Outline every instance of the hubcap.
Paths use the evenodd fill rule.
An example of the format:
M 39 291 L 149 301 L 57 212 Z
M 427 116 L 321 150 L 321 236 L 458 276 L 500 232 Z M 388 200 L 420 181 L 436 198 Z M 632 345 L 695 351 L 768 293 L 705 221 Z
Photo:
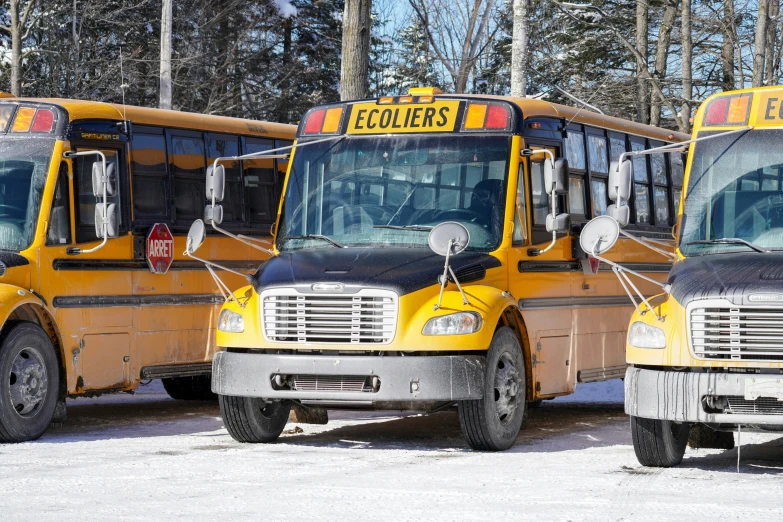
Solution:
M 495 385 L 494 389 L 495 409 L 499 419 L 503 423 L 510 422 L 514 415 L 519 403 L 520 385 L 521 385 L 519 372 L 514 365 L 512 357 L 509 353 L 503 353 L 499 359 L 495 373 Z
M 23 417 L 32 417 L 40 410 L 47 392 L 48 380 L 45 366 L 42 356 L 36 349 L 27 347 L 21 350 L 13 360 L 10 373 L 7 377 L 10 392 L 11 404 L 18 414 Z

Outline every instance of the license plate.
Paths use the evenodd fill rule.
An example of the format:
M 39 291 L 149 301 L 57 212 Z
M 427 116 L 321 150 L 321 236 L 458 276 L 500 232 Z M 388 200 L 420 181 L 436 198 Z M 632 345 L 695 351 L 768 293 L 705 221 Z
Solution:
M 747 400 L 755 400 L 761 397 L 775 398 L 779 400 L 783 400 L 783 379 L 767 379 L 753 378 L 745 381 L 745 387 L 744 398 Z

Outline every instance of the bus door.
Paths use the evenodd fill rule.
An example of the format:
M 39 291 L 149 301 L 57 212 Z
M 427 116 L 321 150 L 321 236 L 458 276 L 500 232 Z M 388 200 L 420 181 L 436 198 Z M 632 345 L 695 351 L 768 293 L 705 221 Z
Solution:
M 46 244 L 41 253 L 41 282 L 39 291 L 53 309 L 64 342 L 69 391 L 114 388 L 120 388 L 130 383 L 138 372 L 134 367 L 131 332 L 133 327 L 132 274 L 133 241 L 129 231 L 129 185 L 127 163 L 124 145 L 78 141 L 72 144 L 71 151 L 100 151 L 105 155 L 107 167 L 113 163 L 116 175 L 113 194 L 107 197 L 108 205 L 115 205 L 117 220 L 117 237 L 109 237 L 104 246 L 92 252 L 84 253 L 101 244 L 102 240 L 95 226 L 96 203 L 103 201 L 93 193 L 92 178 L 93 163 L 102 161 L 100 155 L 84 155 L 61 161 L 49 221 Z
M 544 161 L 548 155 L 537 154 L 520 161 L 520 169 L 515 206 L 515 228 L 513 246 L 509 253 L 509 271 L 510 291 L 518 301 L 528 332 L 531 349 L 531 360 L 533 368 L 533 384 L 536 397 L 567 393 L 573 390 L 573 376 L 571 372 L 572 347 L 571 336 L 571 285 L 574 269 L 569 242 L 560 241 L 548 252 L 540 256 L 532 255 L 531 250 L 547 247 L 553 236 L 545 230 L 546 217 L 550 212 L 551 198 L 546 192 L 544 186 Z M 551 151 L 556 157 L 560 157 L 560 146 L 543 143 L 529 143 L 525 146 L 535 150 L 545 148 Z M 558 212 L 567 212 L 565 197 L 559 196 Z

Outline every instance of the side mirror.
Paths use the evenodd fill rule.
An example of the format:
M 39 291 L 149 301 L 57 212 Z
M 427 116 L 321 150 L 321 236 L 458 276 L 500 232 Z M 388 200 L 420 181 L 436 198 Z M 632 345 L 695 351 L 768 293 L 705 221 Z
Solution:
M 204 220 L 206 223 L 219 225 L 222 223 L 223 215 L 223 209 L 222 205 L 216 205 L 206 205 L 204 213 Z
M 204 221 L 198 219 L 194 221 L 189 230 L 186 241 L 186 247 L 185 254 L 188 255 L 195 253 L 204 242 L 206 235 L 206 231 Z
M 104 219 L 103 214 L 104 206 L 106 209 L 106 217 L 105 221 L 106 227 L 106 237 L 111 238 L 118 237 L 119 233 L 116 204 L 112 203 L 96 203 L 95 208 L 95 228 L 97 238 L 104 238 Z
M 562 233 L 568 231 L 570 223 L 570 215 L 564 213 L 556 215 L 552 214 L 547 215 L 546 220 L 546 228 L 547 232 L 553 232 Z
M 607 208 L 607 215 L 611 217 L 617 221 L 621 227 L 627 226 L 629 222 L 630 216 L 630 208 L 627 204 L 619 207 L 613 204 Z
M 608 193 L 610 200 L 615 201 L 627 201 L 631 195 L 631 187 L 633 176 L 633 165 L 631 160 L 627 158 L 621 163 L 612 162 L 610 169 Z
M 544 162 L 544 181 L 546 193 L 551 195 L 553 191 L 557 195 L 567 194 L 568 190 L 568 182 L 569 168 L 567 159 L 563 158 L 558 158 L 554 160 L 554 166 L 552 161 L 548 160 Z
M 95 197 L 103 197 L 105 183 L 106 193 L 108 197 L 115 196 L 116 180 L 116 167 L 115 163 L 107 163 L 106 173 L 103 172 L 103 164 L 100 160 L 94 162 L 92 166 L 92 184 Z
M 225 185 L 225 170 L 224 166 L 219 164 L 217 167 L 211 166 L 207 167 L 206 180 L 206 197 L 208 201 L 212 201 L 213 197 L 216 202 L 222 201 L 224 197 Z
M 580 245 L 583 251 L 589 254 L 599 256 L 611 249 L 614 245 L 619 237 L 620 233 L 620 226 L 612 217 L 604 215 L 596 217 L 584 225 L 580 234 Z

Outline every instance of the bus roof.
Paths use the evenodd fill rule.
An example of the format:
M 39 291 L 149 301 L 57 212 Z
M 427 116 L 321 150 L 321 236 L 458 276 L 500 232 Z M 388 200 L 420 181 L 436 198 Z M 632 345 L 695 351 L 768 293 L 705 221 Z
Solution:
M 118 120 L 126 119 L 137 125 L 149 125 L 217 132 L 263 136 L 272 136 L 277 138 L 294 139 L 296 129 L 295 125 L 283 124 L 212 115 L 176 111 L 83 100 L 52 98 L 9 98 L 3 101 L 31 102 L 57 105 L 66 110 L 70 121 L 101 119 Z

